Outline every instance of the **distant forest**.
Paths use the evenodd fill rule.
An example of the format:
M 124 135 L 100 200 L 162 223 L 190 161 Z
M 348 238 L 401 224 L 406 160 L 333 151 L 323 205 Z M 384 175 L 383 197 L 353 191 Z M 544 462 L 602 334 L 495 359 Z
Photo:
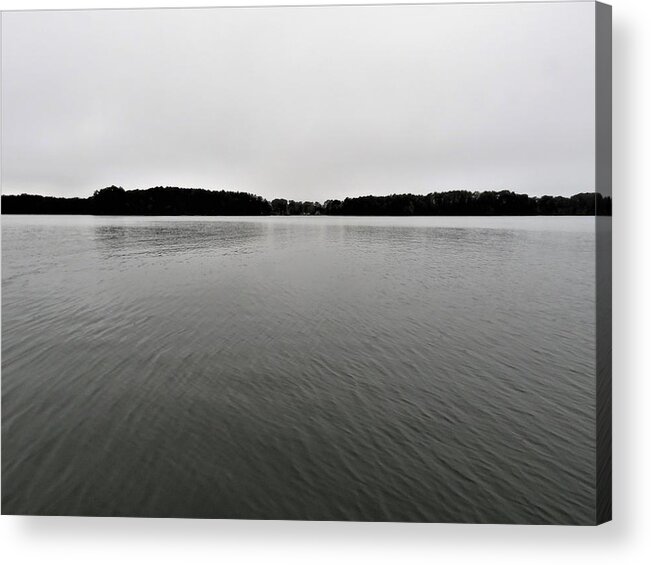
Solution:
M 23 194 L 2 196 L 2 214 L 79 214 L 112 215 L 341 215 L 378 216 L 531 215 L 611 215 L 611 198 L 589 192 L 579 193 L 570 197 L 554 196 L 534 197 L 505 190 L 477 192 L 461 190 L 431 193 L 426 195 L 398 194 L 387 196 L 365 196 L 325 201 L 324 203 L 281 199 L 268 200 L 246 192 L 220 191 L 193 188 L 159 187 L 142 190 L 125 190 L 120 187 L 112 186 L 97 191 L 89 198 L 65 198 Z

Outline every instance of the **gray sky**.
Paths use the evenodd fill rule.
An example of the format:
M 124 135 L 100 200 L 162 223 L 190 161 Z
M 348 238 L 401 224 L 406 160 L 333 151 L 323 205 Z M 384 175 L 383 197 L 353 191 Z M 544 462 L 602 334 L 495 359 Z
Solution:
M 112 11 L 5 13 L 2 17 L 2 192 L 84 196 L 112 183 L 128 189 L 162 185 L 241 190 L 266 196 L 320 201 L 347 196 L 460 189 L 510 189 L 531 194 L 568 194 L 594 190 L 594 3 L 530 4 Z

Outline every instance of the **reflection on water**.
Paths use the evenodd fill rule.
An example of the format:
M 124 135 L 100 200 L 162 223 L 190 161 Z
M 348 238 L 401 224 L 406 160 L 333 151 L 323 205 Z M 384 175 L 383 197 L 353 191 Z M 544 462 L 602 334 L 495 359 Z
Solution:
M 144 225 L 133 224 L 97 225 L 94 229 L 94 237 L 100 252 L 105 253 L 108 258 L 117 257 L 124 257 L 134 253 L 158 254 L 163 255 L 192 252 L 212 254 L 222 252 L 248 252 L 267 232 L 264 224 L 251 222 L 233 223 L 222 223 L 210 222 L 200 223 L 195 221 L 189 222 L 173 222 L 151 223 Z
M 184 218 L 6 217 L 2 218 L 2 355 L 3 513 L 371 520 L 588 523 L 594 520 L 594 218 Z

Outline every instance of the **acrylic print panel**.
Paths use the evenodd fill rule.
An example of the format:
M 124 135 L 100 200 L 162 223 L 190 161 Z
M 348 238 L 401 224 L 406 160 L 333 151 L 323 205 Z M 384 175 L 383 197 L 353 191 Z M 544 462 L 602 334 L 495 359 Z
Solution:
M 590 2 L 30 12 L 2 13 L 2 509 L 3 514 L 549 524 L 596 524 L 610 519 L 610 8 Z

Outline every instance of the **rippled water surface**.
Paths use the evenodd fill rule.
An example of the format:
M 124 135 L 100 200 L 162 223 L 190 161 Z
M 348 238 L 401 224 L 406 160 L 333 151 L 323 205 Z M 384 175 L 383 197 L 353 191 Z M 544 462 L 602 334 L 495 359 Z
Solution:
M 595 294 L 594 283 L 594 219 L 585 217 L 529 218 L 145 218 L 70 216 L 2 216 L 2 508 L 4 513 L 292 519 L 591 523 L 594 519 Z

